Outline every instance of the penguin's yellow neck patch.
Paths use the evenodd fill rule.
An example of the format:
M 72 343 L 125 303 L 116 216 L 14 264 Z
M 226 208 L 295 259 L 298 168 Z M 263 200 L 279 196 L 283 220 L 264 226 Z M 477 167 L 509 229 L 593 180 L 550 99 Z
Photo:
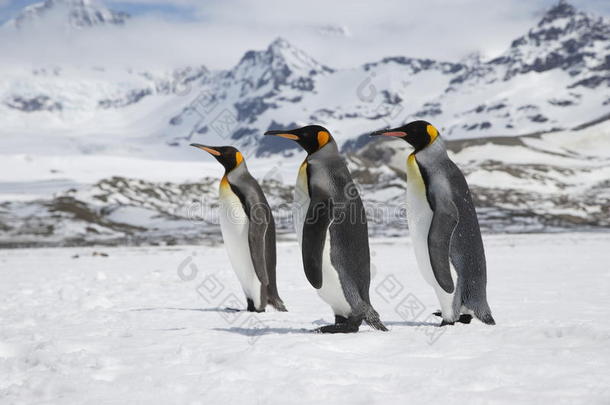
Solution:
M 297 178 L 297 188 L 299 192 L 304 193 L 308 196 L 309 195 L 308 190 L 307 166 L 307 161 L 305 160 L 300 166 Z
M 432 125 L 427 125 L 426 129 L 428 134 L 430 138 L 430 144 L 435 141 L 438 136 L 438 130 Z
M 319 131 L 317 135 L 318 147 L 318 148 L 322 148 L 324 146 L 329 142 L 330 138 L 330 134 L 326 131 Z
M 226 175 L 222 177 L 220 184 L 220 188 L 221 190 L 230 187 L 230 184 Z
M 242 163 L 244 159 L 243 160 L 243 155 L 238 151 L 235 156 L 236 160 L 236 166 L 237 166 Z
M 421 192 L 425 193 L 426 188 L 414 153 L 413 153 L 408 156 L 407 163 L 407 183 L 413 185 L 412 190 L 417 192 Z

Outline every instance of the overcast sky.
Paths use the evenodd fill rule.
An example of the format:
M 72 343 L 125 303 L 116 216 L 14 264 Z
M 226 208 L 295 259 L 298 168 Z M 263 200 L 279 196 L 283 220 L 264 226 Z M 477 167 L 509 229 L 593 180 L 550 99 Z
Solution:
M 385 57 L 398 55 L 449 60 L 458 60 L 473 52 L 479 52 L 486 58 L 496 56 L 508 47 L 511 40 L 525 33 L 556 0 L 434 0 L 340 1 L 318 0 L 299 1 L 275 0 L 247 1 L 153 0 L 100 1 L 112 9 L 130 12 L 134 17 L 125 28 L 82 31 L 68 36 L 63 32 L 57 35 L 37 32 L 14 34 L 0 34 L 0 50 L 5 61 L 41 63 L 48 62 L 62 63 L 177 66 L 187 64 L 204 64 L 211 68 L 227 68 L 233 66 L 248 49 L 264 49 L 276 36 L 282 36 L 321 62 L 332 67 L 350 67 Z M 610 0 L 573 0 L 572 4 L 585 11 L 606 16 L 610 15 Z M 16 14 L 23 6 L 36 2 L 27 0 L 0 0 L 0 21 L 5 21 Z

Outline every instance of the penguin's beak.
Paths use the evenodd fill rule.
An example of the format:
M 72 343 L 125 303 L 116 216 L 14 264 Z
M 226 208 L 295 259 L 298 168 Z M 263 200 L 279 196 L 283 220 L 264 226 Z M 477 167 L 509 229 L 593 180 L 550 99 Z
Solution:
M 298 140 L 300 139 L 298 135 L 291 133 L 291 131 L 287 130 L 271 130 L 265 132 L 264 135 L 278 136 L 281 137 L 293 140 Z
M 385 129 L 376 131 L 371 133 L 370 136 L 385 136 L 400 137 L 404 137 L 408 134 L 407 133 L 397 128 L 395 129 Z
M 221 154 L 220 152 L 210 147 L 203 145 L 194 143 L 189 145 L 206 151 L 211 154 L 215 156 L 220 156 Z

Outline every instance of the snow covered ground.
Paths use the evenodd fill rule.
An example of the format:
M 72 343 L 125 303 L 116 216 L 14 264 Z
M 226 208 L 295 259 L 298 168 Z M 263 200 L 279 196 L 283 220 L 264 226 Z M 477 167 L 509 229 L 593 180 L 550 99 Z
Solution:
M 317 296 L 304 277 L 296 243 L 284 242 L 279 245 L 278 272 L 280 293 L 290 312 L 255 314 L 228 312 L 223 307 L 243 306 L 243 298 L 222 246 L 209 247 L 195 246 L 102 249 L 78 248 L 0 251 L 0 404 L 136 403 L 183 404 L 239 403 L 282 404 L 325 402 L 331 404 L 407 403 L 608 403 L 610 399 L 610 327 L 608 316 L 610 274 L 608 267 L 609 234 L 498 235 L 485 238 L 489 268 L 489 300 L 498 326 L 490 327 L 477 322 L 445 328 L 436 327 L 437 320 L 429 314 L 438 307 L 432 292 L 419 275 L 408 239 L 374 240 L 371 244 L 376 272 L 371 287 L 371 298 L 391 332 L 381 333 L 364 326 L 357 335 L 312 335 L 309 330 L 333 320 L 329 309 Z

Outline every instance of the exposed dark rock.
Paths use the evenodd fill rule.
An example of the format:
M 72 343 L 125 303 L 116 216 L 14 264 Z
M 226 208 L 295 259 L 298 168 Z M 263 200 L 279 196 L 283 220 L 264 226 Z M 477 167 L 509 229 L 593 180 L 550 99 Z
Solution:
M 50 96 L 42 95 L 30 98 L 15 96 L 4 102 L 10 108 L 16 109 L 25 112 L 52 111 L 61 111 L 63 107 L 61 103 L 51 100 Z
M 153 94 L 152 89 L 148 88 L 144 89 L 137 89 L 131 90 L 126 94 L 125 98 L 109 99 L 102 100 L 98 101 L 98 106 L 103 109 L 114 108 L 121 108 L 138 102 L 145 97 Z

